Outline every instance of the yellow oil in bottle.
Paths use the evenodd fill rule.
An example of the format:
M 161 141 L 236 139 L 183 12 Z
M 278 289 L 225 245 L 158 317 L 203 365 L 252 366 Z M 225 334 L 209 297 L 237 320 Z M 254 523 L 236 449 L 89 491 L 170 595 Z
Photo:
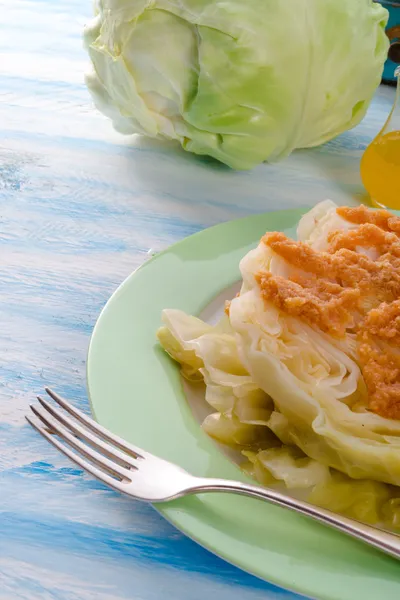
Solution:
M 360 170 L 363 183 L 370 196 L 372 203 L 377 206 L 400 210 L 400 85 L 399 81 L 400 73 L 400 66 L 394 71 L 397 78 L 397 88 L 395 102 L 386 123 L 378 135 L 367 148 L 361 160 Z
M 360 170 L 363 183 L 370 195 L 372 203 L 378 206 L 396 209 L 400 209 L 400 131 L 392 131 L 378 136 L 367 148 L 362 158 Z

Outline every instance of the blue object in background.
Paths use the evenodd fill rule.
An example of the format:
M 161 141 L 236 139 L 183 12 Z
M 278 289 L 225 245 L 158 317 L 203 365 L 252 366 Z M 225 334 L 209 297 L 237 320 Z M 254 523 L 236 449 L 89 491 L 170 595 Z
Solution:
M 389 12 L 389 19 L 386 30 L 388 36 L 390 41 L 390 46 L 388 54 L 388 58 L 385 64 L 382 78 L 385 83 L 391 83 L 395 84 L 397 79 L 395 78 L 394 73 L 396 68 L 400 63 L 400 0 L 378 0 Z

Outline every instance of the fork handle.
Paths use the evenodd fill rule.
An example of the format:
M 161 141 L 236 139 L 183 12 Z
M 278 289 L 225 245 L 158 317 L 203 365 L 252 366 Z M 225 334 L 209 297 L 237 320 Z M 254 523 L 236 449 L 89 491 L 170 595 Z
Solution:
M 248 496 L 267 501 L 275 505 L 291 509 L 296 512 L 309 517 L 366 543 L 400 560 L 400 536 L 391 533 L 334 513 L 330 511 L 291 497 L 274 490 L 240 482 L 220 479 L 201 479 L 198 486 L 193 486 L 189 493 L 228 492 Z

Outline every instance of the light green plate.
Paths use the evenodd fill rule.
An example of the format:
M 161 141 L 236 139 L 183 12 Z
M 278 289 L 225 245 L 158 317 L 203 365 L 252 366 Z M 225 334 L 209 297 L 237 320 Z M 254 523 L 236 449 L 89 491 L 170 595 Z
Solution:
M 157 345 L 155 336 L 163 308 L 177 308 L 196 315 L 219 293 L 239 279 L 238 262 L 267 230 L 283 230 L 294 226 L 302 213 L 297 210 L 264 214 L 219 225 L 188 238 L 155 257 L 128 278 L 114 294 L 101 314 L 93 334 L 88 357 L 88 387 L 93 410 L 98 421 L 127 440 L 179 465 L 196 475 L 246 479 L 239 469 L 224 456 L 200 428 L 189 407 L 183 392 L 178 368 Z M 216 494 L 183 499 L 158 508 L 174 525 L 207 548 L 234 564 L 271 582 L 318 599 L 337 600 L 392 600 L 400 598 L 400 563 L 340 534 L 284 509 L 244 497 Z

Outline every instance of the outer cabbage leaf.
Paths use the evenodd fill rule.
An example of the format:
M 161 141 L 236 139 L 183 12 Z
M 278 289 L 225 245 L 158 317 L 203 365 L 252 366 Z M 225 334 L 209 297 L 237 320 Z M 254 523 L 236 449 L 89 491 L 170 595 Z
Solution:
M 226 316 L 214 327 L 196 318 L 176 310 L 165 310 L 162 315 L 164 326 L 158 331 L 158 339 L 170 356 L 180 363 L 182 375 L 192 381 L 204 380 L 206 387 L 205 400 L 218 412 L 208 416 L 203 424 L 204 429 L 213 437 L 225 444 L 233 446 L 246 446 L 263 441 L 265 447 L 267 438 L 276 438 L 267 428 L 273 407 L 271 399 L 254 384 L 249 374 L 243 366 L 238 355 L 235 335 Z
M 308 489 L 317 486 L 323 487 L 330 477 L 329 468 L 314 460 L 306 456 L 295 447 L 281 446 L 262 450 L 258 453 L 244 452 L 243 453 L 253 465 L 255 470 L 254 474 L 258 479 L 266 480 L 268 476 L 260 472 L 260 469 L 267 471 L 271 479 L 271 483 L 279 481 L 283 482 L 288 489 Z
M 328 479 L 320 482 L 315 486 L 310 495 L 309 500 L 313 503 L 330 510 L 344 514 L 352 518 L 374 524 L 382 521 L 390 526 L 395 526 L 394 517 L 397 511 L 394 507 L 390 486 L 377 481 L 367 480 L 355 481 L 338 472 L 333 472 Z
M 178 140 L 184 149 L 194 153 L 210 155 L 234 168 L 249 169 L 263 161 L 283 158 L 296 148 L 317 146 L 360 122 L 380 81 L 388 45 L 385 29 L 388 13 L 381 5 L 370 0 L 296 0 L 296 7 L 284 0 L 228 0 L 222 3 L 211 0 L 97 0 L 94 20 L 85 28 L 84 39 L 93 63 L 93 71 L 87 78 L 87 84 L 98 108 L 111 118 L 116 129 L 124 134 L 141 133 L 149 136 Z
M 238 449 L 245 447 L 258 448 L 271 444 L 272 436 L 267 428 L 259 425 L 247 424 L 240 421 L 233 412 L 221 414 L 219 412 L 208 415 L 204 421 L 202 426 L 206 433 L 219 442 L 228 446 Z

